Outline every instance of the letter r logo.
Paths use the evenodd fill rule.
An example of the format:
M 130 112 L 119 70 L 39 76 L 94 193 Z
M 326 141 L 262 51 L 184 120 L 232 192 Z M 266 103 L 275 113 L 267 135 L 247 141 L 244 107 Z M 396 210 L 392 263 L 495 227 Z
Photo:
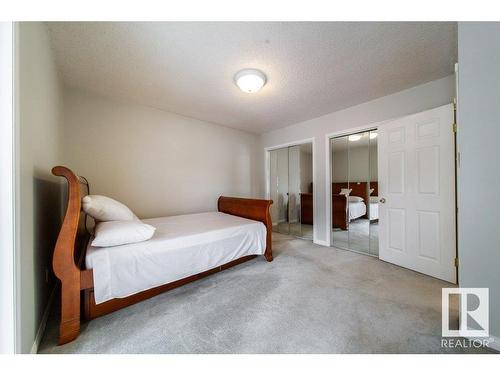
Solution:
M 489 337 L 489 288 L 442 288 L 442 337 L 466 337 L 470 338 L 485 337 Z M 459 308 L 460 323 L 458 330 L 450 329 L 449 313 L 450 309 L 449 303 L 450 295 L 458 295 L 460 301 Z

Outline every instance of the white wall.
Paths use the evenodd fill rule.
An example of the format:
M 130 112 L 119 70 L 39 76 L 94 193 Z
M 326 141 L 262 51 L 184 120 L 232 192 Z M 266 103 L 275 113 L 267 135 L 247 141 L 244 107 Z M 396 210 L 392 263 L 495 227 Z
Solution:
M 348 181 L 353 182 L 368 181 L 378 181 L 377 159 L 373 160 L 369 158 L 376 158 L 377 152 L 377 144 L 372 142 L 369 144 L 357 147 L 350 147 L 349 150 L 345 149 L 339 150 L 332 150 L 333 165 L 332 170 L 332 182 L 344 182 Z
M 499 153 L 500 127 L 500 44 L 497 39 L 500 34 L 500 23 L 459 23 L 458 28 L 459 79 L 458 92 L 458 143 L 460 155 L 460 167 L 458 171 L 458 206 L 459 283 L 461 287 L 488 287 L 490 291 L 489 297 L 490 309 L 490 333 L 500 339 L 500 215 L 498 194 L 500 183 L 500 160 Z M 496 341 L 496 348 L 500 351 L 500 342 Z
M 217 199 L 220 195 L 251 197 L 259 195 L 260 164 L 257 160 L 258 136 L 248 133 L 143 106 L 117 101 L 78 90 L 67 88 L 64 93 L 64 142 L 65 164 L 90 181 L 92 193 L 107 195 L 125 203 L 141 218 L 163 216 L 215 210 Z
M 18 79 L 17 106 L 19 132 L 18 136 L 19 152 L 18 176 L 19 194 L 18 200 L 19 204 L 16 210 L 19 243 L 18 248 L 18 314 L 20 345 L 18 349 L 25 353 L 31 351 L 54 281 L 53 277 L 46 278 L 46 270 L 51 274 L 52 253 L 61 221 L 61 185 L 58 179 L 51 175 L 51 168 L 61 162 L 61 106 L 60 85 L 50 46 L 48 35 L 44 24 L 36 22 L 19 23 L 18 29 L 17 68 Z
M 264 148 L 298 141 L 314 137 L 316 144 L 314 156 L 316 173 L 314 188 L 315 201 L 314 214 L 314 241 L 328 245 L 330 241 L 327 225 L 330 215 L 330 210 L 327 206 L 326 187 L 327 171 L 328 149 L 327 134 L 346 131 L 349 129 L 363 126 L 367 127 L 371 124 L 437 107 L 451 102 L 454 95 L 454 77 L 451 76 L 424 84 L 356 106 L 270 132 L 261 135 L 261 151 L 264 155 Z

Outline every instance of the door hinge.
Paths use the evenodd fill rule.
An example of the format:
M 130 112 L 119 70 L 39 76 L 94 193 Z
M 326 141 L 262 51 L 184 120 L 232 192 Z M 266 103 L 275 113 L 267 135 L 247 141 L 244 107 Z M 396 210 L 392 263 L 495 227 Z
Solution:
M 452 128 L 454 133 L 457 133 L 457 123 L 453 123 L 452 126 Z
M 455 257 L 454 262 L 455 267 L 459 267 L 459 258 L 457 257 Z

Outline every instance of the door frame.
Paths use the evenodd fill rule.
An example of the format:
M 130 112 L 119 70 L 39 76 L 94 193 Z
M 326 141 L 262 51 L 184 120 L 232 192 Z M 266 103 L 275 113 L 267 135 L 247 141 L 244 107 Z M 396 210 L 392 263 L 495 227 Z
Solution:
M 285 148 L 311 143 L 312 145 L 312 163 L 313 189 L 313 219 L 316 212 L 316 194 L 314 194 L 314 191 L 316 187 L 316 161 L 315 163 L 316 147 L 315 138 L 311 137 L 276 145 L 270 146 L 264 148 L 265 176 L 265 199 L 270 199 L 270 193 L 271 189 L 270 184 L 270 151 Z M 315 242 L 316 240 L 316 226 L 314 223 L 317 220 L 313 220 L 313 238 L 312 241 Z

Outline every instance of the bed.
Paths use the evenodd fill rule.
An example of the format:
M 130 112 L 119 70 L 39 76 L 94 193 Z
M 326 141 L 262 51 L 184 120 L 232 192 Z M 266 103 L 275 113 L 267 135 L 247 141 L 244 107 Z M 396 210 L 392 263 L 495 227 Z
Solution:
M 378 220 L 379 216 L 378 207 L 378 196 L 370 196 L 369 199 L 369 219 L 370 221 L 374 221 Z
M 332 185 L 332 227 L 347 231 L 350 221 L 363 217 L 367 217 L 367 205 L 369 194 L 367 182 L 334 182 Z M 340 193 L 342 189 L 348 189 L 346 188 L 352 189 L 349 197 Z M 360 198 L 360 201 L 353 201 L 353 198 Z
M 93 247 L 88 245 L 85 258 L 86 268 L 93 270 L 94 290 L 94 297 L 97 304 L 117 298 L 124 298 L 139 292 L 187 277 L 249 255 L 263 255 L 265 250 L 266 234 L 266 227 L 260 222 L 220 212 L 206 212 L 204 213 L 147 219 L 141 221 L 156 228 L 155 235 L 148 241 L 109 247 Z
M 370 183 L 370 190 L 368 200 L 369 203 L 368 208 L 368 217 L 370 221 L 377 221 L 379 217 L 379 212 L 378 208 L 379 208 L 378 186 L 378 181 L 373 181 L 371 182 Z
M 81 210 L 81 198 L 88 193 L 88 182 L 66 167 L 59 166 L 52 169 L 54 175 L 64 177 L 68 183 L 68 202 L 64 220 L 56 244 L 53 257 L 54 273 L 61 283 L 61 315 L 59 329 L 59 344 L 64 344 L 78 338 L 81 321 L 90 320 L 109 313 L 177 287 L 244 262 L 262 254 L 267 261 L 272 261 L 272 226 L 269 209 L 273 201 L 220 196 L 218 200 L 218 212 L 214 212 L 149 219 L 142 221 L 157 228 L 151 240 L 132 244 L 97 248 L 89 245 L 91 236 L 86 229 L 86 217 Z

